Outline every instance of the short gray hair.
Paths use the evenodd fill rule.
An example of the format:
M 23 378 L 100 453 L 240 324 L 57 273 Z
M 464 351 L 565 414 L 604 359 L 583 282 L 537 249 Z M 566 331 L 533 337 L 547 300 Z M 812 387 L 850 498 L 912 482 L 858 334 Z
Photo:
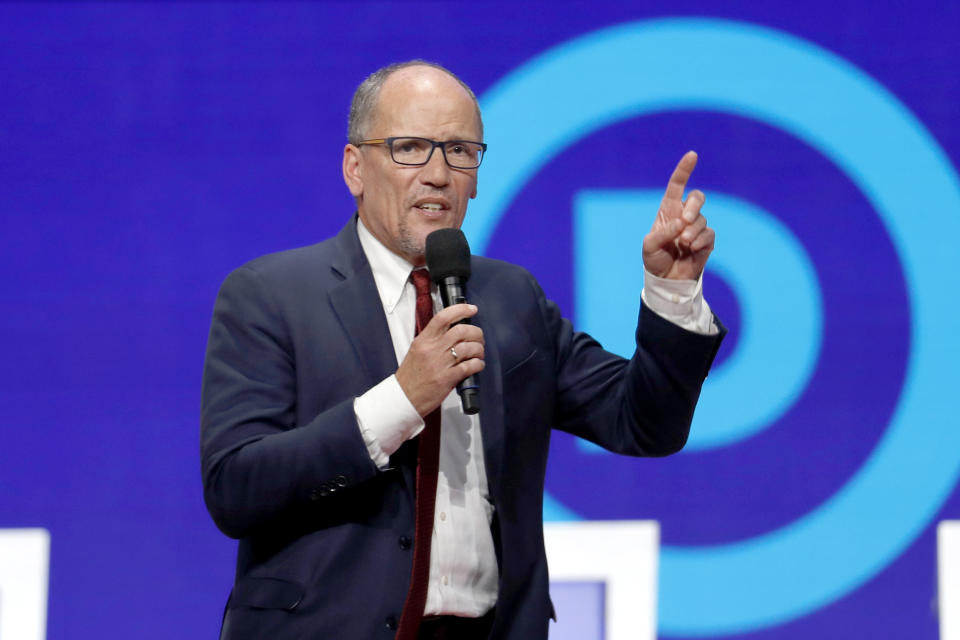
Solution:
M 424 66 L 440 70 L 456 80 L 466 91 L 474 103 L 482 141 L 483 125 L 479 104 L 475 95 L 471 88 L 456 75 L 448 69 L 439 64 L 418 59 L 392 64 L 381 68 L 368 76 L 358 87 L 354 94 L 351 104 L 348 119 L 348 141 L 355 145 L 365 139 L 375 110 L 378 97 L 383 85 L 389 76 L 396 72 L 409 67 Z

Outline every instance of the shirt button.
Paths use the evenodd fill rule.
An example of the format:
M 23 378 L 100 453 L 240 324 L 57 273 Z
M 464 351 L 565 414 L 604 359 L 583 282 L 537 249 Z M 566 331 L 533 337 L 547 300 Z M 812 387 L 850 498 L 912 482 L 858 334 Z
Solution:
M 385 625 L 387 629 L 392 630 L 396 630 L 397 626 L 397 621 L 396 617 L 391 615 L 386 617 L 385 621 Z
M 446 513 L 442 511 L 441 511 L 439 515 L 441 521 L 445 521 L 446 519 Z
M 442 579 L 442 584 L 446 586 L 447 584 L 448 586 L 448 578 L 447 576 L 443 576 Z
M 400 537 L 398 541 L 399 545 L 402 550 L 407 550 L 411 547 L 412 541 L 410 537 L 405 535 Z

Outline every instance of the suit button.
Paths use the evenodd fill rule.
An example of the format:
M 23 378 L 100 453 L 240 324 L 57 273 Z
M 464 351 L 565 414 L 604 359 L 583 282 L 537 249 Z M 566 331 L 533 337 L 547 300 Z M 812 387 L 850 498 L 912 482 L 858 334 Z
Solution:
M 385 625 L 387 629 L 392 630 L 396 630 L 397 626 L 397 621 L 396 617 L 391 615 L 386 617 L 385 621 Z
M 347 478 L 343 475 L 339 475 L 335 477 L 334 481 L 337 487 L 341 488 L 345 488 L 347 486 L 348 482 Z
M 407 550 L 411 548 L 412 542 L 411 538 L 405 535 L 399 538 L 399 545 L 402 550 Z
M 330 493 L 330 487 L 324 484 L 319 488 L 318 492 L 320 496 L 325 497 L 329 495 Z
M 310 491 L 309 495 L 309 499 L 312 501 L 317 501 L 321 498 L 321 494 L 319 490 L 318 489 L 314 489 Z

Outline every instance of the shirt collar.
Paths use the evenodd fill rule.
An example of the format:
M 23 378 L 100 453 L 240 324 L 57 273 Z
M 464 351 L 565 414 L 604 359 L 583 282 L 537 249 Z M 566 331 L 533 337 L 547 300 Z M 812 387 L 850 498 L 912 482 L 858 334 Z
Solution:
M 372 234 L 358 217 L 357 226 L 357 233 L 362 248 L 370 265 L 384 309 L 388 314 L 392 314 L 403 294 L 405 286 L 414 267 L 411 263 L 391 251 Z

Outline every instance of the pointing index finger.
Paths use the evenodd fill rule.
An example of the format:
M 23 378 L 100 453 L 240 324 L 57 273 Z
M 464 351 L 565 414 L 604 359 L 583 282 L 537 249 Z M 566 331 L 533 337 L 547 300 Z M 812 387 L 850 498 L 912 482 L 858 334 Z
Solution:
M 661 208 L 664 214 L 672 214 L 670 218 L 679 217 L 682 210 L 683 195 L 688 181 L 697 163 L 698 156 L 696 152 L 691 150 L 686 153 L 678 163 L 671 176 L 665 192 Z

